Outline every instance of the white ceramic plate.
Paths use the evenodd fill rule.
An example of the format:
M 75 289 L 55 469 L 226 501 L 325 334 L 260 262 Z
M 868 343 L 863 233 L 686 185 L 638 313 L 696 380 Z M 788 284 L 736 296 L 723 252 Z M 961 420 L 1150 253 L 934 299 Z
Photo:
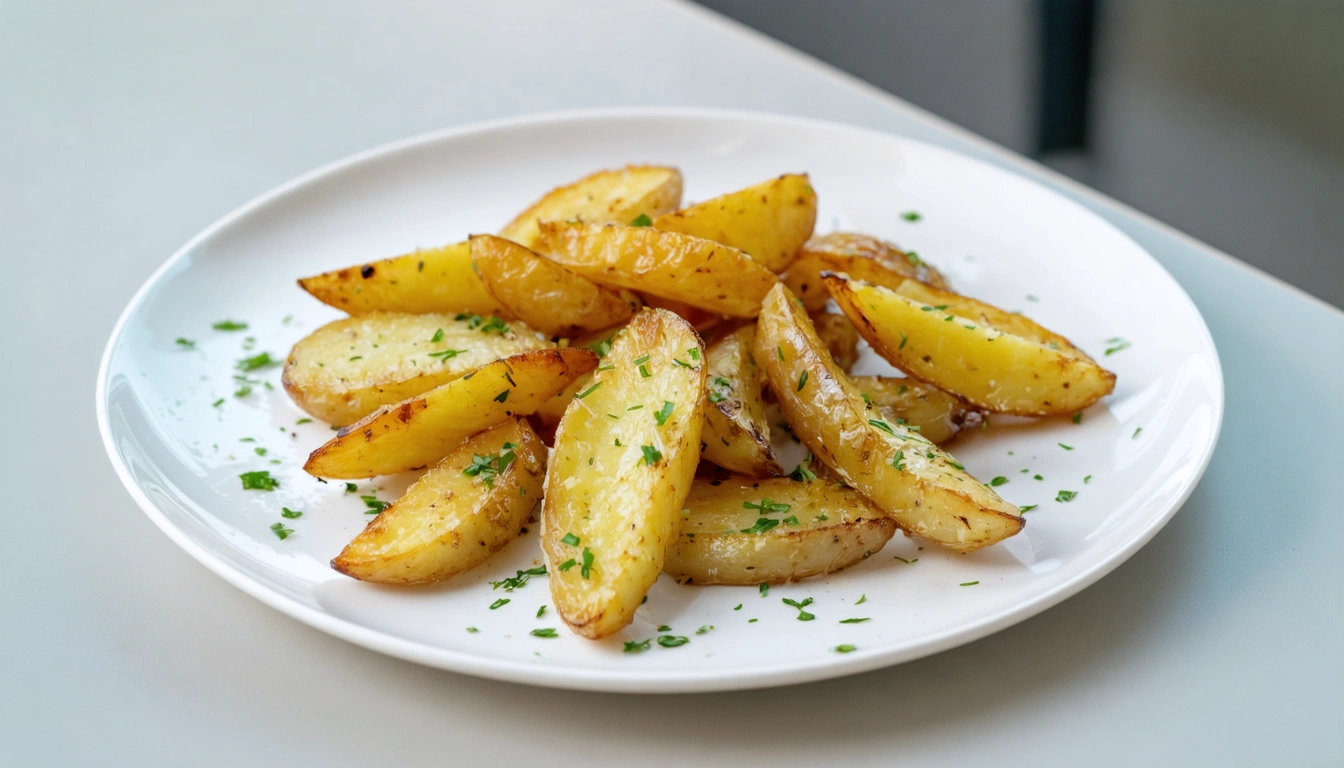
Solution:
M 97 414 L 108 453 L 132 496 L 171 538 L 206 566 L 265 603 L 326 632 L 381 652 L 457 672 L 548 686 L 636 692 L 723 690 L 817 680 L 895 664 L 985 636 L 1056 604 L 1115 568 L 1155 534 L 1189 495 L 1213 452 L 1223 413 L 1222 375 L 1208 329 L 1184 291 L 1136 244 L 1084 208 L 1017 175 L 948 151 L 887 134 L 792 118 L 696 110 L 625 110 L 566 114 L 501 122 L 414 138 L 336 163 L 263 196 L 211 226 L 170 258 L 131 301 L 108 342 L 98 382 Z M 302 474 L 302 459 L 332 434 L 323 423 L 306 423 L 278 387 L 279 368 L 261 371 L 252 394 L 235 398 L 234 361 L 266 350 L 281 360 L 294 341 L 338 315 L 294 286 L 297 277 L 495 230 L 549 188 L 594 170 L 631 162 L 673 163 L 685 173 L 687 200 L 700 200 L 790 171 L 808 171 L 820 198 L 819 232 L 843 229 L 874 233 L 914 250 L 944 270 L 958 290 L 1028 314 L 1073 340 L 1119 374 L 1117 391 L 1074 424 L 1068 419 L 1005 423 L 957 441 L 952 451 L 979 479 L 1009 478 L 998 491 L 1018 505 L 1035 504 L 1023 534 L 987 550 L 956 556 L 899 536 L 866 561 L 839 574 L 771 589 L 678 586 L 666 577 L 656 584 L 631 627 L 603 643 L 571 636 L 553 613 L 544 576 L 507 595 L 488 583 L 540 562 L 536 532 L 523 536 L 479 569 L 434 588 L 388 590 L 336 575 L 326 564 L 368 521 L 360 496 Z M 624 654 L 623 641 L 653 638 L 662 624 L 690 643 Z M 264 468 L 282 481 L 276 492 L 243 491 L 238 474 Z M 392 500 L 408 481 L 391 477 L 358 486 Z M 811 597 L 815 621 L 801 622 L 785 599 Z M 215 331 L 212 322 L 245 320 L 247 332 Z M 866 350 L 862 372 L 890 370 Z M 1122 352 L 1103 354 L 1115 336 L 1131 342 Z M 560 628 L 554 640 L 528 634 L 543 626 Z M 295 532 L 282 541 L 270 529 L 279 521 Z M 303 511 L 300 519 L 283 520 L 281 506 Z M 1078 492 L 1070 503 L 1054 500 L 1061 489 Z

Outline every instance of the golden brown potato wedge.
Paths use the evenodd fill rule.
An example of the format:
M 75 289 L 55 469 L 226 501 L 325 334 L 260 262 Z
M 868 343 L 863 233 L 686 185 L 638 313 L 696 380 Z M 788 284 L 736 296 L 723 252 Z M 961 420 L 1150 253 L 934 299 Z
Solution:
M 896 377 L 862 376 L 852 378 L 858 390 L 890 420 L 903 422 L 911 429 L 938 445 L 946 443 L 960 432 L 981 428 L 987 424 L 984 411 L 955 396 L 912 378 Z
M 607 223 L 630 224 L 641 216 L 651 218 L 680 208 L 682 192 L 682 176 L 676 168 L 658 166 L 629 166 L 623 169 L 598 171 L 571 184 L 554 189 L 520 214 L 500 231 L 501 236 L 530 248 L 536 248 L 538 241 L 538 222 L 574 220 L 600 224 Z
M 503 316 L 504 310 L 487 291 L 473 269 L 468 243 L 464 242 L 437 248 L 418 250 L 411 253 L 300 279 L 299 285 L 320 301 L 355 316 L 375 312 L 430 313 L 466 313 Z
M 850 371 L 859 358 L 858 345 L 860 336 L 857 330 L 845 315 L 821 312 L 811 316 L 814 328 L 837 364 L 846 372 Z
M 470 239 L 471 254 L 480 277 L 491 294 L 508 313 L 549 336 L 571 336 L 606 328 L 627 321 L 637 308 L 615 292 L 594 283 L 512 241 L 491 235 L 477 235 Z
M 295 404 L 314 417 L 339 425 L 350 424 L 379 408 L 428 391 L 496 359 L 527 351 L 554 346 L 524 324 L 477 315 L 375 313 L 337 320 L 318 329 L 294 345 L 286 361 L 282 382 Z
M 546 428 L 553 431 L 558 425 L 575 394 L 588 388 L 593 382 L 593 374 L 589 373 L 578 378 L 557 395 L 549 400 L 534 414 L 536 421 Z M 568 342 L 568 347 L 589 349 L 599 356 L 599 366 L 610 350 L 615 337 L 623 326 L 618 326 L 578 336 Z
M 771 271 L 780 272 L 791 262 L 801 247 L 812 235 L 816 219 L 817 203 L 816 195 L 806 174 L 788 174 L 655 218 L 652 226 L 661 230 L 681 233 L 714 241 L 743 251 Z
M 542 542 L 549 567 L 552 598 L 560 616 L 574 632 L 589 638 L 607 637 L 627 625 L 663 567 L 667 546 L 677 535 L 685 499 L 698 461 L 703 412 L 705 374 L 703 342 L 683 319 L 665 310 L 643 310 L 617 335 L 592 385 L 573 399 L 558 428 L 546 480 L 542 517 Z
M 647 227 L 544 222 L 541 226 L 541 249 L 555 261 L 596 282 L 623 287 L 679 301 L 716 313 L 741 317 L 755 317 L 761 300 L 779 278 L 739 250 L 704 239 Z
M 962 552 L 994 544 L 1020 531 L 1024 523 L 1019 511 L 965 471 L 963 466 L 920 434 L 883 418 L 874 405 L 866 403 L 852 380 L 837 367 L 804 312 L 784 286 L 770 292 L 758 321 L 755 354 L 794 432 L 817 458 L 832 468 L 849 485 L 858 489 L 909 533 Z
M 902 292 L 832 275 L 824 279 L 831 293 L 875 351 L 904 372 L 994 412 L 1039 416 L 1074 413 L 1087 407 L 1114 390 L 1115 376 L 1062 338 L 1024 319 L 970 299 L 915 284 L 902 287 Z M 907 289 L 922 299 L 905 296 Z M 938 303 L 925 303 L 924 297 Z
M 664 570 L 671 576 L 691 583 L 754 586 L 761 583 L 783 583 L 841 570 L 880 550 L 896 532 L 896 523 L 855 490 L 820 481 L 802 482 L 783 478 L 757 479 L 731 474 L 724 478 L 695 478 L 685 505 L 689 510 L 675 544 L 670 548 Z
M 472 568 L 517 537 L 540 498 L 546 466 L 546 449 L 525 420 L 514 418 L 469 439 L 413 483 L 400 498 L 381 512 L 331 563 L 333 569 L 359 580 L 386 584 L 425 584 L 439 582 Z
M 344 479 L 366 478 L 424 467 L 446 456 L 469 437 L 515 416 L 530 415 L 572 381 L 597 366 L 597 355 L 584 349 L 549 349 L 526 352 L 486 364 L 477 370 L 420 395 L 383 408 L 338 432 L 336 437 L 313 452 L 303 469 L 314 476 Z
M 692 306 L 683 302 L 650 294 L 642 296 L 644 303 L 648 306 L 667 310 L 679 315 L 694 327 L 697 331 L 702 333 L 719 325 L 725 319 L 722 315 Z
M 821 272 L 832 271 L 895 289 L 905 279 L 913 279 L 944 289 L 948 287 L 941 273 L 914 253 L 902 251 L 893 245 L 871 236 L 851 233 L 833 233 L 812 238 L 804 246 L 784 277 L 785 284 L 803 300 L 809 311 L 815 312 L 824 307 L 830 296 L 820 279 Z
M 724 468 L 757 477 L 768 477 L 784 474 L 771 446 L 770 429 L 759 384 L 759 372 L 751 354 L 756 325 L 749 324 L 723 336 L 707 347 L 706 419 L 701 439 L 701 458 Z

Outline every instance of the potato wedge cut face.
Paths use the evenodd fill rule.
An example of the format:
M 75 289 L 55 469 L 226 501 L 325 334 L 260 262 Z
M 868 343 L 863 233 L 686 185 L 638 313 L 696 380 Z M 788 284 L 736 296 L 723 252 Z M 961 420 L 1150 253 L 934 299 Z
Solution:
M 522 323 L 477 315 L 376 313 L 337 320 L 318 329 L 294 345 L 286 361 L 282 379 L 284 387 L 296 405 L 314 417 L 338 425 L 352 424 L 375 410 L 428 391 L 501 357 L 554 346 Z
M 821 312 L 811 316 L 814 328 L 836 363 L 844 371 L 849 372 L 859 359 L 858 344 L 860 336 L 857 330 L 847 317 L 841 314 Z
M 350 267 L 298 280 L 299 285 L 320 301 L 355 316 L 375 312 L 430 313 L 453 313 L 464 312 L 483 315 L 504 315 L 503 309 L 486 290 L 482 282 L 473 271 L 468 243 L 463 242 L 438 248 L 420 250 L 400 256 Z
M 984 411 L 955 396 L 912 378 L 868 376 L 853 377 L 857 390 L 880 410 L 888 421 L 902 420 L 913 430 L 938 445 L 944 444 L 963 431 L 981 428 L 987 424 Z
M 682 176 L 676 168 L 657 166 L 629 166 L 624 169 L 599 171 L 571 184 L 553 190 L 520 214 L 500 231 L 500 236 L 530 248 L 536 248 L 539 236 L 538 222 L 575 220 L 601 224 L 606 223 L 629 224 L 640 216 L 655 217 L 675 210 L 680 207 L 682 192 Z
M 820 459 L 848 484 L 861 491 L 904 530 L 955 550 L 968 551 L 992 544 L 1018 532 L 1024 524 L 1019 511 L 966 472 L 958 462 L 922 436 L 897 423 L 887 422 L 873 405 L 865 403 L 852 380 L 837 367 L 793 296 L 782 286 L 768 296 L 758 320 L 755 354 L 796 436 Z M 797 387 L 806 374 L 805 386 Z
M 526 352 L 487 364 L 477 370 L 423 394 L 383 408 L 338 432 L 336 437 L 313 452 L 303 468 L 314 476 L 344 479 L 366 478 L 424 467 L 444 458 L 471 436 L 515 417 L 531 414 L 571 382 L 597 366 L 597 355 L 585 349 L 549 349 Z
M 490 235 L 481 235 L 470 238 L 471 255 L 481 279 L 491 294 L 509 314 L 551 337 L 566 337 L 606 328 L 627 321 L 633 314 L 636 307 L 623 299 L 618 293 L 598 285 L 512 241 Z
M 830 297 L 820 278 L 821 272 L 832 271 L 895 289 L 906 279 L 914 279 L 941 289 L 948 288 L 944 277 L 931 265 L 912 252 L 906 252 L 875 237 L 852 233 L 833 233 L 812 238 L 803 247 L 783 278 L 787 286 L 802 299 L 810 312 L 817 312 L 825 306 Z
M 742 189 L 654 219 L 653 226 L 661 230 L 682 233 L 714 241 L 743 251 L 771 271 L 780 272 L 791 262 L 802 246 L 812 235 L 816 220 L 817 198 L 806 174 L 786 174 L 778 178 Z
M 542 542 L 549 566 L 551 592 L 558 614 L 576 633 L 593 639 L 608 636 L 626 626 L 663 567 L 667 547 L 677 534 L 684 502 L 698 461 L 704 397 L 705 369 L 703 343 L 684 319 L 663 310 L 643 310 L 617 336 L 592 385 L 574 398 L 559 425 L 547 475 L 542 517 Z
M 401 498 L 385 509 L 331 562 L 334 569 L 359 580 L 385 584 L 426 584 L 439 582 L 475 567 L 519 535 L 533 508 L 540 502 L 546 466 L 546 448 L 524 419 L 514 418 L 469 439 L 412 484 Z
M 758 313 L 760 301 L 779 280 L 775 275 L 739 250 L 704 239 L 645 227 L 560 223 L 542 223 L 540 250 L 562 265 L 596 282 L 628 288 L 682 302 L 712 312 L 739 317 L 753 317 Z
M 752 586 L 762 583 L 783 583 L 841 570 L 880 550 L 897 530 L 896 523 L 855 490 L 824 481 L 800 482 L 784 478 L 758 479 L 731 474 L 724 478 L 695 478 L 685 504 L 690 513 L 683 521 L 680 535 L 669 552 L 664 571 L 681 580 L 694 583 Z
M 707 369 L 705 423 L 701 439 L 701 458 L 726 469 L 757 477 L 769 477 L 784 474 L 771 445 L 770 428 L 759 384 L 759 372 L 751 353 L 756 325 L 750 324 L 737 329 L 710 344 L 706 349 Z
M 986 324 L 978 317 L 965 317 L 954 313 L 950 304 L 925 304 L 888 289 L 831 275 L 825 280 L 835 299 L 876 352 L 902 371 L 990 411 L 1027 416 L 1042 416 L 1074 413 L 1089 406 L 1114 390 L 1115 376 L 1066 342 L 1054 348 Z

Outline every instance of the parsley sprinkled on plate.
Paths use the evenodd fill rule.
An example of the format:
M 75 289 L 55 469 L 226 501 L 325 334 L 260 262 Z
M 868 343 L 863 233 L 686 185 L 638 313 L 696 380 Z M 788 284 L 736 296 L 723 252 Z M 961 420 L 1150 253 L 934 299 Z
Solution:
M 286 507 L 282 507 L 281 517 L 292 519 L 300 518 L 303 514 L 303 511 L 293 510 Z
M 212 328 L 216 330 L 232 332 L 245 330 L 249 327 L 247 323 L 230 320 L 222 320 L 212 324 Z
M 978 585 L 980 582 L 977 580 L 975 581 L 961 583 L 958 585 L 964 587 Z
M 1072 501 L 1077 495 L 1077 491 L 1064 490 L 1060 490 L 1057 494 L 1055 501 L 1063 503 Z
M 178 337 L 175 341 L 176 344 L 181 347 L 188 350 L 195 349 L 196 341 L 182 337 Z
M 545 564 L 526 570 L 517 570 L 515 577 L 509 577 L 499 581 L 494 581 L 490 582 L 493 589 L 503 589 L 507 592 L 513 591 L 526 585 L 532 576 L 536 576 L 545 575 L 547 572 Z
M 786 605 L 796 608 L 799 612 L 797 618 L 798 621 L 811 621 L 815 619 L 815 615 L 803 609 L 813 603 L 813 598 L 809 597 L 801 601 L 797 601 L 787 598 L 783 598 L 782 602 Z
M 664 635 L 660 635 L 657 639 L 658 644 L 662 647 L 671 648 L 682 646 L 690 642 L 688 638 L 683 636 Z
M 559 637 L 556 628 L 539 628 L 531 630 L 530 635 L 543 638 L 554 638 Z
M 901 218 L 908 222 L 912 222 L 912 223 L 920 221 L 922 218 L 921 214 L 915 211 L 906 211 L 901 214 Z
M 511 602 L 510 598 L 500 598 L 495 601 L 489 606 L 489 610 L 495 610 Z
M 850 644 L 842 644 L 834 647 L 831 650 L 837 653 L 849 653 L 857 650 L 857 646 Z
M 652 638 L 639 641 L 626 641 L 624 644 L 624 653 L 636 653 L 646 651 L 650 648 Z
M 271 477 L 269 471 L 263 470 L 259 471 L 246 472 L 239 475 L 244 490 L 252 490 L 273 491 L 280 486 L 279 480 Z
M 271 525 L 270 529 L 280 540 L 284 540 L 293 533 L 292 529 L 286 527 L 281 523 L 278 522 Z

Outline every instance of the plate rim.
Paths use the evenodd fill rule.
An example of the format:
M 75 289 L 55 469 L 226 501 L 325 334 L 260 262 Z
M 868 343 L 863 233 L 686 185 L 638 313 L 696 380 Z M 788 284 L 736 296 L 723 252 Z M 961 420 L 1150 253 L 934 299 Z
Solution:
M 1118 227 L 1077 200 L 1014 168 L 1002 166 L 974 155 L 897 133 L 838 122 L 763 111 L 693 107 L 606 107 L 525 114 L 423 132 L 365 149 L 322 165 L 267 190 L 211 223 L 182 245 L 145 279 L 118 316 L 103 350 L 95 386 L 95 409 L 101 441 L 117 476 L 138 506 L 165 535 L 207 569 L 262 603 L 309 626 L 353 644 L 400 659 L 471 676 L 560 689 L 634 693 L 684 693 L 759 689 L 837 678 L 897 665 L 972 642 L 1033 617 L 1086 589 L 1125 562 L 1154 537 L 1184 505 L 1207 471 L 1221 434 L 1226 396 L 1221 360 L 1206 320 L 1183 286 L 1157 259 Z M 293 191 L 329 175 L 427 145 L 510 128 L 557 123 L 653 117 L 743 121 L 852 133 L 870 138 L 906 142 L 982 164 L 1034 184 L 1134 245 L 1172 284 L 1198 321 L 1197 333 L 1211 352 L 1214 418 L 1196 470 L 1187 476 L 1169 507 L 1109 557 L 1099 560 L 1070 580 L 1022 602 L 904 648 L 823 658 L 813 661 L 755 669 L 701 672 L 692 669 L 640 671 L 538 666 L 524 662 L 492 658 L 400 638 L 315 608 L 267 587 L 196 542 L 170 520 L 133 477 L 117 449 L 107 409 L 108 379 L 112 358 L 128 321 L 163 275 L 200 244 L 246 216 Z

